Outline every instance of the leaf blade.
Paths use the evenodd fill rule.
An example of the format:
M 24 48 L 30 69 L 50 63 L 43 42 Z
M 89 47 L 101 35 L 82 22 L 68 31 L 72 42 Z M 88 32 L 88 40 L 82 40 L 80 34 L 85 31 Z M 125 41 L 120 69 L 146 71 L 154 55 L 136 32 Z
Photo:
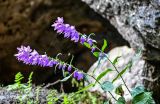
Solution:
M 125 68 L 119 73 L 118 74 L 112 81 L 112 83 L 113 83 L 126 72 L 127 69 L 131 68 L 132 64 L 132 62 L 129 62 Z
M 118 61 L 118 59 L 122 56 L 118 56 L 114 59 L 113 64 L 115 65 Z
M 114 87 L 112 83 L 113 82 L 106 81 L 102 83 L 101 88 L 105 91 L 111 91 L 115 88 Z
M 99 53 L 101 52 L 95 52 L 92 54 L 96 57 L 99 57 Z
M 105 76 L 108 72 L 113 71 L 112 69 L 108 69 L 104 71 L 95 79 L 98 81 Z
M 102 48 L 101 49 L 104 53 L 104 51 L 107 46 L 107 42 L 104 38 L 104 42 Z
M 82 89 L 76 92 L 77 93 L 75 94 L 80 93 L 88 89 L 93 86 L 94 86 L 93 82 L 92 84 L 90 84 Z

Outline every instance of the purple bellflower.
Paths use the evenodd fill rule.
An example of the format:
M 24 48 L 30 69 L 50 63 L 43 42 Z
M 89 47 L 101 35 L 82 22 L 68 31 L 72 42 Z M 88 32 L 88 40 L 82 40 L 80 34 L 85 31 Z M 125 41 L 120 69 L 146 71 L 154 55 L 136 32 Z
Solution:
M 52 59 L 47 56 L 46 54 L 42 55 L 38 55 L 40 54 L 35 50 L 33 50 L 29 47 L 31 46 L 24 47 L 26 46 L 21 46 L 19 49 L 19 47 L 17 48 L 18 52 L 18 53 L 13 56 L 16 56 L 19 61 L 21 61 L 26 64 L 33 65 L 38 65 L 44 67 L 53 67 L 54 65 L 58 65 L 58 68 L 61 69 L 65 70 L 66 67 L 69 67 L 66 69 L 70 72 L 72 68 L 72 66 L 70 65 L 66 66 L 68 65 L 65 63 L 60 62 L 55 59 L 52 58 Z M 75 71 L 73 77 L 77 79 L 78 80 L 84 79 L 83 78 L 83 74 L 81 72 Z
M 57 30 L 57 33 L 64 34 L 64 37 L 69 38 L 71 38 L 72 41 L 77 42 L 79 41 L 79 34 L 76 30 L 74 26 L 70 26 L 69 24 L 65 24 L 63 23 L 64 21 L 62 17 L 58 17 L 54 24 L 52 24 L 52 27 L 54 27 L 54 30 Z
M 78 80 L 84 79 L 83 78 L 83 73 L 76 71 L 73 73 L 73 77 L 77 79 Z
M 57 60 L 52 59 L 48 59 L 50 58 L 45 54 L 46 55 L 39 55 L 39 54 L 36 50 L 32 50 L 29 46 L 25 47 L 26 46 L 22 46 L 19 48 L 17 48 L 18 52 L 19 53 L 15 54 L 15 55 L 19 61 L 23 61 L 23 63 L 31 65 L 38 65 L 44 67 L 52 67 L 57 64 L 58 64 Z
M 69 72 L 73 69 L 72 68 L 70 64 L 67 69 Z
M 96 41 L 90 38 L 86 38 L 88 37 L 85 35 L 80 36 L 78 32 L 75 28 L 74 26 L 70 26 L 69 24 L 64 24 L 64 21 L 62 17 L 58 17 L 57 19 L 51 26 L 55 28 L 53 29 L 57 31 L 57 33 L 62 34 L 63 34 L 65 38 L 71 38 L 71 40 L 75 42 L 79 42 L 79 40 L 81 44 L 85 44 L 83 43 L 86 42 L 91 46 L 94 44 L 92 43 Z

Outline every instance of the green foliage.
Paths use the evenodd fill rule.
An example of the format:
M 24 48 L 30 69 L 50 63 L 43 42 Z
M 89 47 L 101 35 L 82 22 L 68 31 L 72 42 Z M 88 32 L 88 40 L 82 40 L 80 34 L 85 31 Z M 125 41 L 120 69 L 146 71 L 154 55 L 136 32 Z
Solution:
M 68 97 L 66 96 L 68 95 L 64 95 L 63 103 L 61 104 L 70 104 L 69 101 Z
M 138 86 L 134 88 L 131 93 L 133 98 L 132 103 L 133 104 L 155 104 L 155 103 L 152 97 L 152 93 L 150 92 L 146 92 L 143 86 Z
M 101 88 L 105 91 L 111 91 L 115 88 L 114 87 L 112 83 L 113 82 L 106 81 L 102 83 Z
M 151 92 L 143 92 L 139 94 L 134 97 L 132 101 L 132 104 L 155 104 L 154 100 L 153 100 Z
M 117 103 L 115 104 L 126 104 L 124 97 L 119 97 Z
M 129 62 L 125 68 L 119 73 L 118 74 L 112 81 L 113 83 L 121 76 L 125 73 L 127 69 L 131 68 L 132 64 L 132 62 Z
M 118 61 L 118 59 L 122 56 L 117 56 L 112 63 L 113 63 L 114 66 Z
M 41 87 L 37 87 L 36 90 L 36 98 L 35 102 L 38 103 L 39 101 L 39 94 Z
M 112 69 L 107 69 L 105 70 L 101 73 L 100 74 L 96 79 L 96 83 L 98 81 L 105 76 L 108 72 L 112 71 Z
M 120 85 L 115 89 L 115 93 L 118 95 L 123 96 L 124 94 L 123 87 L 122 89 L 122 84 Z
M 101 52 L 93 52 L 93 55 L 98 58 L 100 53 Z
M 32 86 L 32 80 L 33 72 L 31 72 L 28 78 L 28 83 L 27 81 L 28 87 L 30 87 Z
M 88 85 L 76 92 L 76 94 L 79 93 L 83 92 L 87 90 L 93 86 L 94 86 L 94 84 L 90 84 Z
M 110 104 L 109 101 L 106 101 L 102 104 Z
M 26 88 L 27 86 L 23 84 L 21 84 L 21 80 L 24 78 L 22 74 L 19 72 L 15 75 L 15 79 L 14 82 L 16 82 L 12 85 L 8 85 L 8 86 L 7 90 L 9 91 L 14 90 L 21 89 L 21 90 Z
M 47 102 L 47 104 L 56 104 L 60 102 L 60 103 L 65 104 L 108 104 L 110 103 L 110 98 L 109 100 L 105 98 L 104 99 L 100 99 L 102 98 L 102 95 L 94 94 L 91 92 L 87 90 L 93 87 L 98 83 L 104 92 L 109 92 L 116 102 L 115 104 L 126 104 L 126 102 L 124 96 L 124 91 L 122 88 L 122 84 L 115 88 L 115 94 L 120 95 L 120 96 L 117 100 L 111 92 L 112 91 L 114 90 L 114 86 L 113 84 L 117 79 L 122 78 L 122 76 L 127 70 L 127 69 L 131 68 L 132 64 L 132 61 L 129 62 L 124 69 L 123 69 L 119 72 L 115 65 L 117 64 L 118 60 L 121 56 L 116 57 L 113 61 L 112 63 L 104 51 L 107 47 L 107 42 L 104 38 L 104 42 L 102 47 L 100 50 L 95 44 L 91 47 L 86 41 L 84 44 L 84 46 L 90 49 L 92 48 L 96 48 L 97 52 L 93 52 L 93 55 L 98 58 L 98 63 L 97 67 L 100 64 L 102 59 L 105 58 L 109 60 L 109 61 L 118 73 L 116 77 L 111 81 L 105 81 L 101 84 L 100 80 L 110 72 L 114 70 L 109 68 L 108 68 L 102 72 L 95 78 L 93 75 L 95 71 L 97 68 L 94 69 L 92 75 L 86 73 L 82 73 L 84 74 L 84 79 L 86 82 L 87 80 L 89 84 L 86 86 L 84 86 L 84 82 L 75 80 L 75 78 L 72 78 L 73 74 L 74 73 L 70 74 L 70 72 L 66 72 L 65 70 L 62 70 L 64 79 L 58 80 L 57 79 L 56 83 L 62 83 L 69 80 L 71 77 L 72 79 L 72 87 L 78 87 L 79 90 L 70 94 L 60 93 L 55 93 L 55 90 L 50 90 L 46 98 Z M 15 84 L 9 86 L 9 89 L 17 89 L 20 91 L 19 95 L 21 96 L 18 96 L 19 102 L 23 104 L 24 102 L 28 104 L 36 104 L 40 103 L 39 100 L 40 99 L 39 96 L 41 90 L 40 88 L 42 87 L 37 87 L 36 92 L 36 96 L 35 100 L 30 100 L 30 93 L 32 90 L 32 80 L 33 72 L 31 72 L 28 78 L 28 82 L 26 83 L 29 85 L 21 84 L 22 79 L 24 78 L 22 74 L 20 72 L 15 75 Z M 152 93 L 150 92 L 145 92 L 144 87 L 140 86 L 138 86 L 131 91 L 132 100 L 132 104 L 155 104 L 155 103 L 152 97 Z M 87 77 L 92 77 L 95 81 L 95 83 L 90 83 Z M 122 80 L 125 86 L 128 90 L 130 92 L 127 86 L 123 80 Z M 71 64 L 73 60 L 73 56 L 70 63 L 65 65 L 71 65 Z M 65 63 L 61 61 L 56 57 L 56 59 L 60 61 L 62 64 L 66 64 Z M 75 70 L 77 70 L 77 68 L 73 67 L 71 67 Z M 55 67 L 55 72 L 56 70 L 57 65 L 58 67 L 58 63 Z M 101 56 L 99 58 L 99 56 L 101 52 Z
M 21 83 L 22 78 L 23 79 L 24 78 L 22 74 L 20 73 L 22 72 L 18 72 L 15 76 L 15 83 L 18 84 L 19 87 Z
M 107 44 L 107 42 L 104 38 L 104 42 L 103 45 L 101 49 L 102 52 L 104 52 L 105 48 L 106 50 Z
M 145 92 L 145 90 L 143 86 L 138 86 L 134 88 L 133 88 L 131 92 L 132 96 L 133 97 L 134 97 L 139 94 Z
M 79 87 L 79 85 L 78 81 L 74 78 L 72 78 L 71 84 L 72 82 L 72 87 Z
M 69 94 L 70 104 L 103 104 L 105 100 L 106 99 L 102 97 L 101 93 L 95 92 L 84 91 L 83 93 L 79 93 L 75 95 L 74 93 L 73 95 L 75 96 L 71 96 L 71 98 Z M 72 103 L 71 101 L 72 98 Z
M 84 46 L 90 49 L 91 48 L 89 44 L 86 42 L 84 42 Z

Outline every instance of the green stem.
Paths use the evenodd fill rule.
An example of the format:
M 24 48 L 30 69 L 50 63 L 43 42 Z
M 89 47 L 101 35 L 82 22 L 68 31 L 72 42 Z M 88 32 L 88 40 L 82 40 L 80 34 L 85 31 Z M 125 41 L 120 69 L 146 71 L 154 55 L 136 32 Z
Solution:
M 131 96 L 131 92 L 127 86 L 123 78 L 120 74 L 120 73 L 116 67 L 108 57 L 105 53 L 100 50 L 102 49 L 99 49 L 96 45 L 96 47 L 99 51 L 105 55 L 108 60 L 113 66 L 117 72 L 120 76 L 120 77 L 122 80 L 125 86 L 130 94 Z
M 93 76 L 89 74 L 85 73 L 86 74 L 93 78 L 101 87 L 103 85 Z M 116 102 L 117 100 L 112 94 L 110 91 L 108 91 L 109 93 Z

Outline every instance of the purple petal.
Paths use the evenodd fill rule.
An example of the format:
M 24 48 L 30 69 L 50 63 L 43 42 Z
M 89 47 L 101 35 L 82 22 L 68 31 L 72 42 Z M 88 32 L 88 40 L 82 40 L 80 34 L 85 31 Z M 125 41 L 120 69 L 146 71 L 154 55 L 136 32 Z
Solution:
M 77 78 L 77 80 L 79 80 L 83 79 L 83 74 L 79 72 Z
M 72 68 L 70 64 L 67 69 L 69 72 L 73 69 Z
M 73 73 L 73 77 L 76 78 L 77 78 L 78 74 L 78 71 L 76 71 Z
M 62 70 L 65 70 L 66 66 L 66 64 L 63 64 Z
M 91 52 L 93 53 L 94 52 L 96 48 L 94 47 L 92 47 Z

